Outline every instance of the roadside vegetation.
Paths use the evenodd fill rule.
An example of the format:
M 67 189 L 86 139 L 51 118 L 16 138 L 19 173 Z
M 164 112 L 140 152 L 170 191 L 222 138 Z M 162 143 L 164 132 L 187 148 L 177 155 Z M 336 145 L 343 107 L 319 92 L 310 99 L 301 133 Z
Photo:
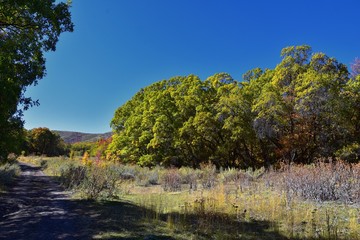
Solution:
M 296 164 L 282 165 L 275 169 L 240 170 L 233 168 L 218 169 L 211 163 L 203 164 L 197 169 L 187 167 L 175 168 L 165 168 L 157 166 L 152 168 L 101 161 L 92 160 L 61 158 L 28 157 L 20 159 L 41 166 L 46 173 L 56 177 L 64 187 L 72 191 L 75 198 L 103 201 L 123 201 L 132 203 L 144 209 L 141 217 L 150 224 L 160 224 L 164 231 L 184 239 L 191 237 L 195 239 L 231 239 L 238 238 L 253 239 L 260 236 L 266 239 L 271 239 L 277 236 L 282 238 L 301 239 L 360 239 L 360 165 L 347 163 L 339 160 L 335 161 L 324 159 L 309 165 Z M 97 236 L 101 238 L 110 235 L 122 234 L 105 232 Z
M 7 163 L 0 166 L 0 190 L 10 185 L 14 181 L 16 176 L 18 175 L 20 171 L 18 165 L 9 163 Z

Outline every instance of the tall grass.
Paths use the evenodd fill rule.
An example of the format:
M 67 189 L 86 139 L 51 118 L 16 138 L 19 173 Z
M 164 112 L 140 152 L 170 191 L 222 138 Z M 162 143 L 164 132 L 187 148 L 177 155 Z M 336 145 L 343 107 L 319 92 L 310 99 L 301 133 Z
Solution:
M 65 186 L 81 194 L 77 196 L 94 199 L 119 197 L 143 207 L 143 217 L 148 221 L 164 221 L 169 229 L 179 231 L 195 231 L 195 234 L 203 234 L 204 239 L 215 235 L 221 238 L 237 238 L 245 232 L 252 233 L 259 232 L 259 224 L 265 229 L 261 234 L 276 233 L 287 238 L 308 239 L 318 238 L 323 239 L 360 239 L 360 165 L 350 164 L 340 161 L 333 162 L 321 161 L 312 165 L 285 165 L 278 170 L 252 170 L 224 169 L 218 170 L 211 164 L 204 165 L 199 169 L 184 168 L 176 169 L 166 169 L 158 167 L 152 169 L 129 165 L 123 165 L 104 162 L 93 163 L 82 165 L 80 161 L 62 159 L 48 160 L 44 163 L 44 158 L 40 163 L 50 172 L 60 175 Z
M 163 220 L 168 222 L 170 226 L 180 229 L 190 225 L 192 221 L 196 221 L 198 226 L 206 232 L 212 231 L 218 226 L 235 226 L 233 221 L 249 223 L 260 221 L 269 222 L 268 231 L 277 232 L 288 238 L 360 239 L 360 224 L 359 195 L 360 191 L 359 178 L 359 165 L 351 165 L 341 161 L 333 162 L 322 161 L 310 166 L 298 165 L 285 166 L 278 171 L 252 170 L 243 171 L 235 169 L 228 169 L 217 172 L 210 167 L 201 170 L 198 181 L 201 187 L 196 191 L 181 191 L 185 189 L 179 187 L 179 171 L 172 169 L 166 172 L 170 177 L 163 180 L 171 183 L 176 182 L 175 194 L 160 193 L 149 195 L 132 195 L 130 199 L 140 205 L 148 208 L 150 213 L 156 212 L 155 216 L 145 212 L 144 218 L 157 220 L 161 214 L 168 216 Z M 213 182 L 212 186 L 206 182 Z
M 18 165 L 14 163 L 6 163 L 2 165 L 0 165 L 0 190 L 3 190 L 10 186 L 14 181 L 16 176 L 18 176 L 20 173 L 20 169 Z

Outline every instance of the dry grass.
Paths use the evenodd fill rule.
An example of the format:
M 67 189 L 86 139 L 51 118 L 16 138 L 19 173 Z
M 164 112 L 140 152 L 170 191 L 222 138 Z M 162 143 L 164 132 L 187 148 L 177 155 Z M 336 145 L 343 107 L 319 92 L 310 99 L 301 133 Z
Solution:
M 298 165 L 285 166 L 278 171 L 252 170 L 244 171 L 233 169 L 227 169 L 218 171 L 211 165 L 204 166 L 199 171 L 187 168 L 175 169 L 166 169 L 160 168 L 152 169 L 106 163 L 97 165 L 101 169 L 105 169 L 95 178 L 104 179 L 104 175 L 112 173 L 113 185 L 120 199 L 134 203 L 144 209 L 142 213 L 144 220 L 152 224 L 165 223 L 161 225 L 178 236 L 190 236 L 194 239 L 208 239 L 211 235 L 212 239 L 257 239 L 262 236 L 266 239 L 278 238 L 283 239 L 360 239 L 360 180 L 360 165 L 350 165 L 342 161 L 332 162 L 326 162 L 322 161 L 310 166 Z M 63 163 L 70 161 L 58 160 L 49 160 L 43 165 L 52 168 L 59 168 L 59 161 Z
M 20 168 L 14 163 L 6 163 L 2 165 L 0 165 L 0 192 L 10 186 L 14 181 L 16 176 L 18 176 L 20 172 Z

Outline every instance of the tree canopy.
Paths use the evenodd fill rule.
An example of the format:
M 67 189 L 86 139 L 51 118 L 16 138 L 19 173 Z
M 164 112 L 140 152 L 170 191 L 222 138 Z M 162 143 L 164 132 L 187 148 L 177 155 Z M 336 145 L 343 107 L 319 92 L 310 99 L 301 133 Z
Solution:
M 0 3 L 0 108 L 0 160 L 5 158 L 9 152 L 16 152 L 20 149 L 19 144 L 24 136 L 22 115 L 24 110 L 39 103 L 24 95 L 26 88 L 31 85 L 36 85 L 39 80 L 44 77 L 46 73 L 44 52 L 49 51 L 55 51 L 58 40 L 61 33 L 74 31 L 69 10 L 69 5 L 65 3 L 57 3 L 53 0 L 1 0 Z
M 195 75 L 181 76 L 157 82 L 139 91 L 133 98 L 117 109 L 111 124 L 115 134 L 107 150 L 108 157 L 116 160 L 152 166 L 157 164 L 198 166 L 202 162 L 211 161 L 218 166 L 231 167 L 249 167 L 268 166 L 279 161 L 309 163 L 320 157 L 353 156 L 346 160 L 357 161 L 359 149 L 360 113 L 359 83 L 360 77 L 350 73 L 345 65 L 323 53 L 312 53 L 310 46 L 294 46 L 285 48 L 281 52 L 282 61 L 273 69 L 253 69 L 244 74 L 242 81 L 236 81 L 227 73 L 216 74 L 203 81 Z
M 36 128 L 31 130 L 27 134 L 27 148 L 28 153 L 37 155 L 56 156 L 62 155 L 66 155 L 68 152 L 67 146 L 58 134 L 51 131 L 47 128 Z

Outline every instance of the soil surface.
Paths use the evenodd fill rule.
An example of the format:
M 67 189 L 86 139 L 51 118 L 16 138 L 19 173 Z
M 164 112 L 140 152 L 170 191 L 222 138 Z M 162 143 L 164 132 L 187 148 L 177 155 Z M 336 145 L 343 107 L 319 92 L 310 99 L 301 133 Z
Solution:
M 19 163 L 22 171 L 15 184 L 7 193 L 0 195 L 0 239 L 90 239 L 89 233 L 86 229 L 89 224 L 88 218 L 84 215 L 75 210 L 75 205 L 70 198 L 69 194 L 62 189 L 52 178 L 44 175 L 40 168 L 23 163 Z

